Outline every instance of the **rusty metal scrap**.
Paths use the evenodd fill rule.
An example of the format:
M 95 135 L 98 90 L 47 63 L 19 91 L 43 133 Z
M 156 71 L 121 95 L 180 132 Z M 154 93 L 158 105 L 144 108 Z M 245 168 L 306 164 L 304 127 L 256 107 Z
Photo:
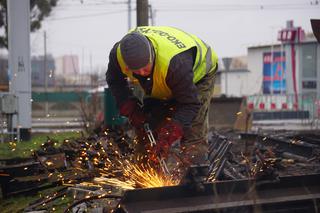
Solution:
M 229 151 L 230 151 L 232 144 L 233 143 L 226 138 L 222 136 L 215 134 L 212 138 L 209 148 L 209 153 L 208 157 L 209 161 L 209 168 L 207 181 L 215 181 L 220 175 L 223 170 L 226 160 L 227 162 L 226 156 Z
M 95 186 L 99 188 L 98 194 L 90 196 L 84 199 L 80 199 L 67 209 L 72 209 L 75 205 L 92 200 L 107 198 L 117 199 L 123 196 L 112 189 L 120 188 L 124 190 L 140 188 L 161 187 L 165 190 L 170 186 L 185 184 L 195 191 L 205 191 L 207 182 L 230 180 L 237 181 L 247 179 L 261 185 L 280 180 L 282 174 L 288 175 L 296 174 L 296 170 L 320 172 L 320 167 L 319 163 L 320 155 L 318 139 L 310 136 L 298 137 L 292 134 L 255 135 L 252 143 L 245 143 L 250 147 L 243 147 L 240 140 L 219 134 L 213 134 L 209 141 L 209 164 L 194 166 L 189 169 L 184 180 L 180 182 L 174 177 L 167 176 L 148 164 L 142 165 L 137 163 L 142 161 L 134 157 L 134 150 L 135 138 L 128 135 L 126 131 L 106 129 L 97 135 L 72 139 L 65 139 L 60 147 L 56 147 L 57 141 L 47 138 L 40 149 L 36 151 L 32 159 L 28 158 L 27 165 L 23 160 L 15 164 L 0 166 L 0 179 L 3 187 L 10 180 L 14 180 L 10 188 L 4 188 L 3 192 L 7 195 L 12 195 L 42 188 L 42 183 L 51 183 L 50 188 L 54 185 L 65 185 L 71 187 L 81 187 L 77 190 L 87 189 L 74 184 L 83 182 L 87 183 L 89 188 Z M 30 209 L 42 202 L 52 202 L 49 200 L 39 200 L 37 204 L 30 204 Z M 178 207 L 184 209 L 183 205 Z

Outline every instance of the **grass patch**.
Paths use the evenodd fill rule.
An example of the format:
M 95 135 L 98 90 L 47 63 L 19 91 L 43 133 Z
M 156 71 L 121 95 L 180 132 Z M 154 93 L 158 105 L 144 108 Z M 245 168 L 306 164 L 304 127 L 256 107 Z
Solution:
M 39 149 L 39 148 L 43 143 L 47 141 L 47 137 L 49 137 L 52 139 L 57 140 L 57 144 L 56 145 L 57 147 L 61 145 L 64 139 L 71 138 L 77 138 L 81 136 L 82 135 L 78 132 L 64 132 L 60 133 L 54 133 L 36 134 L 32 135 L 32 139 L 30 141 L 16 142 L 10 142 L 0 143 L 0 159 L 20 158 L 29 157 L 33 151 Z
M 17 196 L 17 197 L 5 199 L 6 200 L 1 200 L 0 203 L 1 212 L 5 213 L 20 212 L 28 206 L 30 202 L 37 200 L 40 197 L 34 196 Z
M 63 187 L 61 186 L 57 186 L 59 187 L 56 187 L 37 192 L 37 194 L 28 196 L 22 195 L 13 197 L 6 199 L 0 200 L 0 205 L 1 213 L 8 213 L 23 212 L 23 210 L 29 206 L 29 204 L 37 200 L 42 197 L 49 195 L 53 192 L 57 191 Z M 73 198 L 67 193 L 68 194 L 44 205 L 38 207 L 37 210 L 46 210 L 49 212 L 61 212 L 65 209 L 73 202 Z

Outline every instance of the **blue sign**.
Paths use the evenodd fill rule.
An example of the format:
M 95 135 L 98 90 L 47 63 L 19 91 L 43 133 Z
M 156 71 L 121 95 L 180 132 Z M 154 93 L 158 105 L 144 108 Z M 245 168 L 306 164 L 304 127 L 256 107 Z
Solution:
M 285 76 L 286 68 L 285 57 L 285 53 L 283 52 L 276 52 L 270 53 L 272 52 L 268 52 L 263 54 L 263 94 L 282 94 L 286 92 L 286 80 Z

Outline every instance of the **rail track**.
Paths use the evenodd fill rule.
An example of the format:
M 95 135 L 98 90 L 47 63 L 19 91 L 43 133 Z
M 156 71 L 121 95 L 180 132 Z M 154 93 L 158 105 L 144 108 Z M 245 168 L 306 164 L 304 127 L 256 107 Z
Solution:
M 187 186 L 179 186 L 145 189 L 132 190 L 125 193 L 116 212 L 121 213 L 149 212 L 156 213 L 165 212 L 169 213 L 186 212 L 217 212 L 230 213 L 239 212 L 243 213 L 250 212 L 287 213 L 296 212 L 311 213 L 320 211 L 320 174 L 315 174 L 311 175 L 281 177 L 278 180 L 265 182 L 258 182 L 251 180 L 224 181 L 204 184 L 203 191 L 196 191 Z

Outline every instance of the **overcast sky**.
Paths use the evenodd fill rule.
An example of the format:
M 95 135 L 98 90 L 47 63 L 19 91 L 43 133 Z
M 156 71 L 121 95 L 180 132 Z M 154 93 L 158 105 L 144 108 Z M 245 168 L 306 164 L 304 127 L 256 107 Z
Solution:
M 311 32 L 310 18 L 320 19 L 320 0 L 148 0 L 152 7 L 155 25 L 164 25 L 177 27 L 186 31 L 197 35 L 211 45 L 220 57 L 228 57 L 246 55 L 248 46 L 271 43 L 276 41 L 278 30 L 285 27 L 286 21 L 292 19 L 295 26 L 300 26 L 307 32 Z M 89 71 L 91 67 L 106 67 L 108 60 L 108 55 L 114 43 L 122 38 L 128 29 L 128 0 L 60 0 L 58 5 L 54 10 L 51 16 L 44 21 L 42 29 L 31 35 L 31 50 L 33 55 L 41 55 L 44 51 L 43 45 L 44 41 L 43 31 L 47 32 L 47 52 L 57 56 L 68 54 L 77 54 L 84 71 Z M 136 0 L 131 0 L 132 13 L 131 26 L 136 27 Z

